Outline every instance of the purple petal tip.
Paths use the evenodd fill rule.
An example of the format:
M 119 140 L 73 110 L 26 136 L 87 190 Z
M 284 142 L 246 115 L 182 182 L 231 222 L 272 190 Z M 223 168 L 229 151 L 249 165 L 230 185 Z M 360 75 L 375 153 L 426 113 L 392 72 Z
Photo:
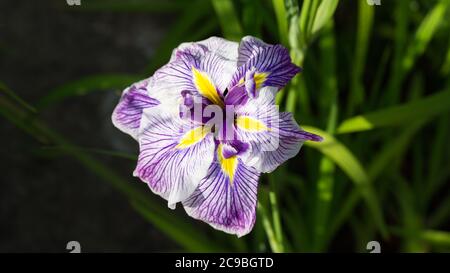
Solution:
M 303 131 L 302 134 L 302 138 L 306 141 L 322 142 L 324 140 L 323 137 L 320 136 L 309 132 Z

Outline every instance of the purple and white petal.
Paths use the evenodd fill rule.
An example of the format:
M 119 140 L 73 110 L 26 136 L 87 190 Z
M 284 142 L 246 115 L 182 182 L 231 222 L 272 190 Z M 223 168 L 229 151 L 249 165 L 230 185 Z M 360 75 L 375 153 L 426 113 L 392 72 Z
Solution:
M 230 60 L 237 61 L 238 57 L 238 51 L 239 43 L 231 41 L 218 37 L 211 37 L 202 41 L 194 42 L 189 42 L 180 44 L 180 46 L 173 50 L 170 61 L 174 61 L 176 58 L 178 52 L 183 51 L 181 52 L 190 51 L 203 51 L 204 53 L 211 52 L 222 57 Z
M 182 99 L 181 92 L 185 91 L 189 91 L 195 96 L 200 96 L 207 97 L 213 104 L 218 102 L 230 81 L 233 74 L 236 69 L 236 62 L 225 58 L 212 52 L 201 54 L 197 52 L 188 52 L 178 51 L 175 60 L 162 67 L 162 68 L 155 72 L 151 85 L 152 95 L 157 99 L 162 102 L 174 104 L 180 104 Z M 201 84 L 199 87 L 199 81 Z
M 290 57 L 287 49 L 281 45 L 270 45 L 266 44 L 254 37 L 245 37 L 242 41 L 239 48 L 239 66 L 238 70 L 234 75 L 230 84 L 231 87 L 245 80 L 246 72 L 255 69 L 254 79 L 257 89 L 267 86 L 276 87 L 278 90 L 284 87 L 300 70 L 300 68 L 293 64 Z
M 150 97 L 149 93 L 147 88 L 149 80 L 145 78 L 145 80 L 138 82 L 127 88 L 123 91 L 122 95 L 118 104 L 114 110 L 112 116 L 112 121 L 115 126 L 122 131 L 130 135 L 137 140 L 137 137 L 141 120 L 143 109 L 153 107 L 160 103 L 155 99 Z
M 247 94 L 245 86 L 241 85 L 238 85 L 231 88 L 226 95 L 224 101 L 225 105 L 240 105 L 245 104 L 248 98 L 248 94 Z
M 191 123 L 170 112 L 164 110 L 164 104 L 156 107 L 146 109 L 143 114 L 139 137 L 140 152 L 137 166 L 134 172 L 135 175 L 148 184 L 152 191 L 158 194 L 167 200 L 170 208 L 174 208 L 176 203 L 184 200 L 192 194 L 202 179 L 206 176 L 208 169 L 213 161 L 215 145 L 212 134 L 198 126 L 193 127 Z
M 187 214 L 196 219 L 202 220 L 216 229 L 232 234 L 236 234 L 239 238 L 249 233 L 254 226 L 256 215 L 257 191 L 259 173 L 252 167 L 245 166 L 239 158 L 236 158 L 237 164 L 232 182 L 229 176 L 224 172 L 217 159 L 211 166 L 207 175 L 201 182 L 196 190 L 189 198 L 182 202 Z
M 249 71 L 248 69 L 245 75 L 245 88 L 247 95 L 253 98 L 256 96 L 256 90 L 257 88 L 255 78 L 255 72 L 256 72 L 254 68 L 251 68 Z
M 241 155 L 245 153 L 249 148 L 249 144 L 238 140 L 234 140 L 225 142 L 222 143 L 222 156 L 226 159 L 230 158 L 237 155 Z
M 245 64 L 254 54 L 260 48 L 261 48 L 272 46 L 255 37 L 251 36 L 246 36 L 241 39 L 241 40 L 239 44 L 238 53 L 238 66 L 241 66 Z
M 271 132 L 272 136 L 276 131 L 278 134 L 278 141 L 274 141 L 274 143 L 278 142 L 278 146 L 273 150 L 262 149 L 264 145 L 256 142 L 251 142 L 251 151 L 244 155 L 244 159 L 248 165 L 255 167 L 258 171 L 265 172 L 271 172 L 277 168 L 280 165 L 289 159 L 297 155 L 301 148 L 304 142 L 308 140 L 313 141 L 321 141 L 322 139 L 316 135 L 302 130 L 294 120 L 291 113 L 285 112 L 280 113 L 280 118 L 278 128 Z
M 248 100 L 247 104 L 241 107 L 237 111 L 237 121 L 236 131 L 238 138 L 242 141 L 250 144 L 249 152 L 242 155 L 242 159 L 246 165 L 252 166 L 261 172 L 271 172 L 284 162 L 293 157 L 298 153 L 305 140 L 318 141 L 322 141 L 319 136 L 303 131 L 294 120 L 291 113 L 279 112 L 277 107 L 274 103 L 274 99 L 273 90 L 263 88 L 260 94 L 257 98 Z
M 320 141 L 320 137 L 302 130 L 295 121 L 291 113 L 280 113 L 275 103 L 275 94 L 283 87 L 301 70 L 291 62 L 287 49 L 280 45 L 269 45 L 254 37 L 248 36 L 243 38 L 240 44 L 215 37 L 192 43 L 184 43 L 174 50 L 169 63 L 157 70 L 151 78 L 135 84 L 125 90 L 112 116 L 113 122 L 118 128 L 134 137 L 139 142 L 140 152 L 134 175 L 147 183 L 152 191 L 168 201 L 168 206 L 173 209 L 178 201 L 182 203 L 189 216 L 206 222 L 215 228 L 240 237 L 250 232 L 255 222 L 256 212 L 258 179 L 261 172 L 270 172 L 297 153 L 305 140 Z
M 231 42 L 218 37 L 213 37 L 203 41 L 190 43 L 183 43 L 178 48 L 173 51 L 170 62 L 155 72 L 154 79 L 151 83 L 152 90 L 152 94 L 160 101 L 176 103 L 180 103 L 180 95 L 182 91 L 190 91 L 195 95 L 199 95 L 198 85 L 196 85 L 194 78 L 193 68 L 200 72 L 202 76 L 214 86 L 218 98 L 223 94 L 237 68 L 237 52 L 238 44 L 235 42 Z

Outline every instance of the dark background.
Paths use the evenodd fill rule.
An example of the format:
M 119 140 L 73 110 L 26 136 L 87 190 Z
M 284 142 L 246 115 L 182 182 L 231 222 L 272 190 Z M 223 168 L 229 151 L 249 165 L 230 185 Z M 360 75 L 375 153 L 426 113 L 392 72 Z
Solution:
M 0 252 L 46 251 L 55 252 L 64 252 L 68 241 L 75 240 L 80 242 L 83 251 L 132 252 L 169 251 L 175 246 L 132 209 L 125 198 L 69 157 L 42 156 L 38 142 L 1 118 L 0 123 L 0 171 Z M 54 87 L 89 74 L 116 72 L 138 73 L 143 70 L 166 29 L 167 16 L 150 16 L 144 13 L 108 13 L 102 12 L 82 13 L 72 12 L 59 1 L 0 0 L 0 75 L 6 84 L 14 87 L 22 97 L 29 101 L 35 101 Z M 42 113 L 49 125 L 82 146 L 91 147 L 114 147 L 119 150 L 137 152 L 137 142 L 113 128 L 110 116 L 120 94 L 109 92 L 100 92 L 81 98 L 74 98 L 57 104 Z M 104 157 L 105 161 L 114 168 L 131 174 L 133 167 L 132 162 Z M 129 177 L 132 182 L 140 183 L 137 179 Z

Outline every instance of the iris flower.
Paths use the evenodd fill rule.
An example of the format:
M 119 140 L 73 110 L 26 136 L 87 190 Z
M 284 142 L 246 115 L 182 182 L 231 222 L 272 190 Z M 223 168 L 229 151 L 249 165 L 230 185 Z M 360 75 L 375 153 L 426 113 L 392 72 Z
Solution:
M 169 63 L 156 71 L 154 75 L 125 89 L 120 100 L 113 113 L 112 120 L 116 127 L 129 134 L 139 142 L 140 152 L 134 175 L 146 182 L 152 191 L 168 201 L 168 206 L 173 209 L 178 202 L 182 203 L 188 215 L 205 222 L 215 228 L 240 237 L 250 232 L 255 222 L 256 214 L 258 179 L 261 173 L 271 172 L 284 162 L 298 153 L 304 141 L 321 141 L 320 137 L 302 130 L 295 121 L 291 113 L 279 112 L 274 100 L 275 94 L 289 82 L 300 70 L 290 59 L 287 49 L 280 45 L 269 45 L 256 38 L 247 36 L 238 43 L 215 37 L 198 42 L 184 43 L 174 50 Z

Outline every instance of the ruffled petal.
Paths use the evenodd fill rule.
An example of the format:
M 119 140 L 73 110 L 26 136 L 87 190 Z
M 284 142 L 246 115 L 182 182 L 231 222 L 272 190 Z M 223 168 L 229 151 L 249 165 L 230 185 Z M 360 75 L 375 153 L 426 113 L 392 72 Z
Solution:
M 152 93 L 159 101 L 172 101 L 172 103 L 180 103 L 181 92 L 189 90 L 192 94 L 205 97 L 215 104 L 220 104 L 222 100 L 223 94 L 237 68 L 237 43 L 224 40 L 224 39 L 213 37 L 201 42 L 189 43 L 184 43 L 174 50 L 171 60 L 167 65 L 155 72 L 152 83 Z
M 174 61 L 176 59 L 179 52 L 194 51 L 200 50 L 200 54 L 203 50 L 203 53 L 211 52 L 222 57 L 233 61 L 237 61 L 238 57 L 238 51 L 239 43 L 231 41 L 218 37 L 212 37 L 201 41 L 195 42 L 189 42 L 180 44 L 180 46 L 173 50 L 170 61 Z
M 255 37 L 251 36 L 246 36 L 244 37 L 243 37 L 239 45 L 238 52 L 238 66 L 241 66 L 247 63 L 247 62 L 259 48 L 269 47 L 270 45 Z
M 259 173 L 252 167 L 245 166 L 241 160 L 236 156 L 226 159 L 221 156 L 221 149 L 219 145 L 215 160 L 209 169 L 207 176 L 203 179 L 193 194 L 183 202 L 183 206 L 190 217 L 204 221 L 216 229 L 232 234 L 235 234 L 240 237 L 249 233 L 254 226 L 256 215 L 257 191 Z
M 242 155 L 242 159 L 246 165 L 252 166 L 261 172 L 271 172 L 284 162 L 293 157 L 298 153 L 305 140 L 317 141 L 321 141 L 321 137 L 304 131 L 300 128 L 293 118 L 291 113 L 279 112 L 277 107 L 274 103 L 274 91 L 264 87 L 257 98 L 248 100 L 247 104 L 241 107 L 237 110 L 236 129 L 236 133 L 239 139 L 244 142 L 250 144 L 249 152 Z
M 184 200 L 192 194 L 202 179 L 206 176 L 208 169 L 213 161 L 215 145 L 213 137 L 208 128 L 197 125 L 193 127 L 192 124 L 169 112 L 164 109 L 165 105 L 161 105 L 156 107 L 147 109 L 144 112 L 139 136 L 140 152 L 137 166 L 134 172 L 135 175 L 148 184 L 152 191 L 158 194 L 167 200 L 169 207 L 174 208 L 176 203 Z
M 284 87 L 300 70 L 300 68 L 293 64 L 290 57 L 287 49 L 281 45 L 269 45 L 254 37 L 247 36 L 242 39 L 239 47 L 238 70 L 234 75 L 231 82 L 230 87 L 234 86 L 245 80 L 247 71 L 255 70 L 254 79 L 256 90 L 266 86 L 276 87 L 278 90 Z
M 118 104 L 114 110 L 112 116 L 112 121 L 115 126 L 122 131 L 130 135 L 134 138 L 137 139 L 140 124 L 143 111 L 143 109 L 153 107 L 160 103 L 155 99 L 150 97 L 148 93 L 149 93 L 147 88 L 149 80 L 147 79 L 134 84 L 123 91 L 121 98 Z
M 237 85 L 230 89 L 226 95 L 224 101 L 225 105 L 240 105 L 245 104 L 248 98 L 248 94 L 247 94 L 245 86 L 241 85 Z

